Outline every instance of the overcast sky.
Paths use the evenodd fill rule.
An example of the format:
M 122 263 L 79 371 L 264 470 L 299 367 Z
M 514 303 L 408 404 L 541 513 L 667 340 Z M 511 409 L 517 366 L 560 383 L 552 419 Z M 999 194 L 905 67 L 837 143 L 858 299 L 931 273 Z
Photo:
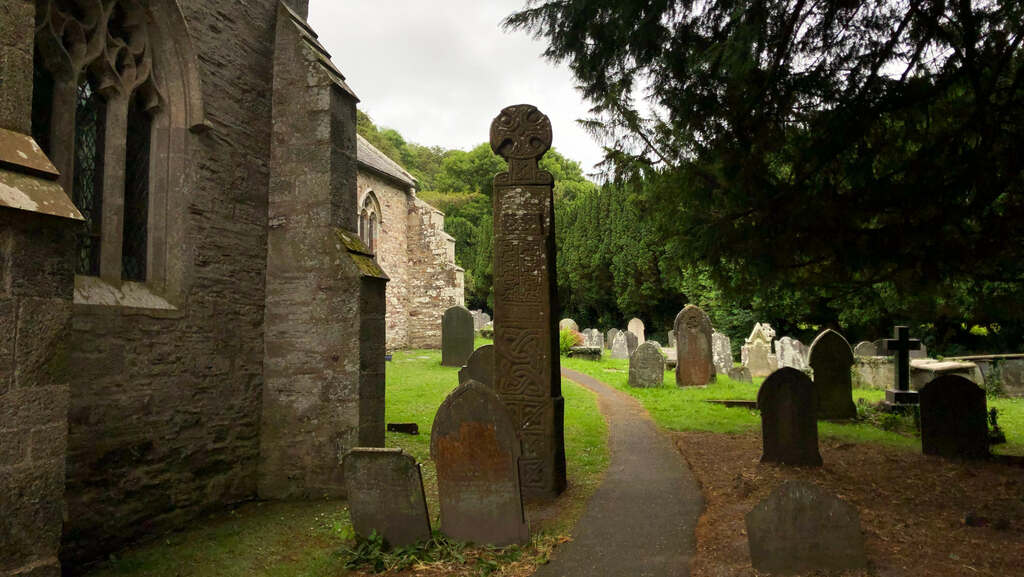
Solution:
M 532 103 L 552 119 L 554 145 L 563 155 L 580 162 L 585 173 L 589 173 L 602 156 L 599 145 L 574 122 L 587 116 L 588 107 L 576 89 L 568 66 L 552 64 L 541 56 L 545 45 L 522 32 L 506 33 L 498 26 L 503 17 L 523 7 L 524 0 L 311 0 L 309 21 L 352 88 L 361 99 L 360 107 L 379 126 L 395 128 L 410 142 L 467 150 L 487 140 L 490 122 L 505 105 Z

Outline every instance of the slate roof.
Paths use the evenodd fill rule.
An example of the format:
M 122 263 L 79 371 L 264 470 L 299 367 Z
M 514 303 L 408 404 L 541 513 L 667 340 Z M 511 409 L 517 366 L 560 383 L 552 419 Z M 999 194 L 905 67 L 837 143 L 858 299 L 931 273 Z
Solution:
M 357 133 L 357 158 L 359 165 L 390 178 L 411 188 L 415 187 L 416 181 L 414 177 L 398 164 L 392 160 Z

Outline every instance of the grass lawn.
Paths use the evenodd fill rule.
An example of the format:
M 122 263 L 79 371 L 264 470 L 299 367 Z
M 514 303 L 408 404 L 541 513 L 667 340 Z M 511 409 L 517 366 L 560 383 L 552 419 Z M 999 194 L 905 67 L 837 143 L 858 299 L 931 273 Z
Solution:
M 344 568 L 349 556 L 341 551 L 352 546 L 351 527 L 344 501 L 320 501 L 302 503 L 254 502 L 192 523 L 188 528 L 119 554 L 102 567 L 90 573 L 90 577 L 136 576 L 159 577 L 317 577 L 362 574 Z M 569 490 L 553 503 L 526 506 L 534 537 L 529 545 L 515 550 L 512 555 L 489 551 L 464 550 L 460 553 L 467 559 L 463 566 L 447 566 L 426 571 L 426 575 L 524 574 L 533 565 L 544 561 L 553 545 L 566 537 L 608 464 L 607 429 L 593 393 L 567 381 L 562 383 L 565 400 L 565 432 Z M 435 528 L 439 527 L 436 475 L 429 453 L 430 430 L 437 407 L 456 385 L 458 369 L 440 366 L 440 352 L 435 350 L 397 351 L 387 366 L 386 422 L 416 422 L 420 430 L 419 436 L 387 433 L 386 445 L 403 449 L 421 461 L 429 511 Z M 478 340 L 477 346 L 490 342 Z
M 703 431 L 721 433 L 742 433 L 760 430 L 760 417 L 757 411 L 702 402 L 711 399 L 755 400 L 762 378 L 755 379 L 753 384 L 734 381 L 719 374 L 716 383 L 706 387 L 677 388 L 673 371 L 666 371 L 664 385 L 659 388 L 633 388 L 628 386 L 628 359 L 610 359 L 605 355 L 600 362 L 562 358 L 562 366 L 587 374 L 631 395 L 639 400 L 662 427 L 675 431 Z M 848 442 L 873 442 L 920 451 L 920 438 L 908 430 L 912 428 L 910 420 L 874 414 L 869 420 L 855 423 L 819 422 L 819 434 L 824 438 L 833 438 Z M 993 446 L 993 453 L 1024 456 L 1024 399 L 989 399 L 989 406 L 999 409 L 999 422 L 1008 439 L 1008 444 Z M 866 414 L 860 402 L 876 403 L 884 399 L 884 391 L 869 389 L 855 389 L 852 394 L 861 414 Z M 877 425 L 895 429 L 900 432 L 885 430 Z

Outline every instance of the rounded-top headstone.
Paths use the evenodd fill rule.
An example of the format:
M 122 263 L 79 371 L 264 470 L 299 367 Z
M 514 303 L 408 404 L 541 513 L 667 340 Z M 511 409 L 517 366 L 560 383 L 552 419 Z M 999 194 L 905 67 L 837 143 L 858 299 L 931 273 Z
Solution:
M 706 385 L 715 379 L 715 372 L 712 345 L 712 329 L 709 317 L 697 306 L 691 304 L 686 306 L 677 314 L 674 325 L 676 336 L 676 384 L 681 387 Z
M 919 391 L 921 436 L 923 453 L 950 458 L 979 459 L 989 457 L 987 411 L 985 391 L 967 378 L 957 375 L 944 375 L 933 380 Z
M 463 306 L 455 306 L 446 310 L 442 319 L 442 366 L 461 367 L 466 363 L 473 352 L 474 336 L 474 323 L 472 313 Z
M 497 546 L 526 542 L 529 538 L 528 526 L 524 518 L 519 473 L 521 447 L 511 415 L 496 393 L 484 385 L 470 379 L 452 391 L 438 409 L 431 430 L 430 453 L 436 466 L 442 529 L 444 533 L 453 539 Z
M 579 332 L 579 327 L 577 323 L 572 319 L 567 318 L 563 319 L 559 322 L 559 330 L 571 330 L 575 332 Z
M 628 382 L 631 387 L 661 387 L 664 381 L 666 358 L 659 345 L 654 341 L 648 341 L 639 345 L 629 358 L 629 373 Z
M 645 325 L 639 318 L 632 318 L 627 325 L 627 330 L 636 336 L 639 344 L 645 343 Z
M 877 356 L 877 350 L 873 342 L 863 341 L 854 346 L 853 352 L 855 357 L 864 357 Z
M 758 408 L 761 414 L 763 449 L 762 462 L 771 462 L 797 466 L 820 466 L 822 462 L 818 447 L 818 435 L 816 413 L 817 397 L 814 384 L 806 374 L 793 368 L 786 367 L 775 371 L 762 383 L 757 396 Z
M 810 347 L 809 362 L 814 374 L 814 380 L 818 401 L 817 418 L 826 420 L 855 418 L 857 413 L 852 397 L 852 380 L 851 369 L 855 360 L 848 341 L 834 330 L 828 329 L 818 335 Z
M 476 381 L 492 389 L 494 388 L 494 344 L 488 344 L 480 347 L 473 352 L 466 364 L 459 372 L 459 383 L 462 384 L 470 380 Z

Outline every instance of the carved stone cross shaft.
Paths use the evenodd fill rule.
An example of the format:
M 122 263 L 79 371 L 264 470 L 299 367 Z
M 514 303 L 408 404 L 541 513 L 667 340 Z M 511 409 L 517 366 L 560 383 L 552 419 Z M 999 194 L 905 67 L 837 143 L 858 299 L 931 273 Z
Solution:
M 895 382 L 896 390 L 901 391 L 908 391 L 910 379 L 910 352 L 914 350 L 920 350 L 921 344 L 920 339 L 909 339 L 909 328 L 905 326 L 896 326 L 894 332 L 895 339 L 886 339 L 885 343 L 890 354 L 895 353 L 896 357 L 895 362 Z

